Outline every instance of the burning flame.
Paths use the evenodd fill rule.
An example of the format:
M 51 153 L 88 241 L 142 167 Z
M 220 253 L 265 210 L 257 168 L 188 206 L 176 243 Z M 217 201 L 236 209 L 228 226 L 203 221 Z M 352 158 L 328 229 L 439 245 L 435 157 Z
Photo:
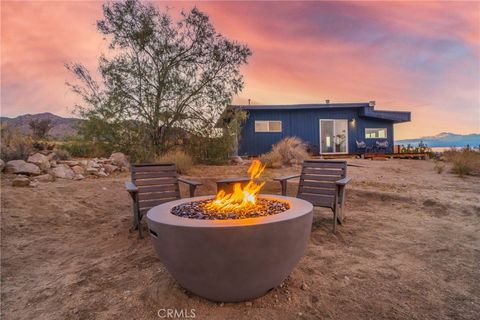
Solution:
M 248 170 L 250 177 L 250 182 L 242 188 L 241 183 L 234 183 L 233 193 L 226 194 L 225 190 L 220 190 L 212 201 L 206 205 L 207 209 L 225 212 L 229 212 L 254 207 L 256 202 L 257 195 L 265 183 L 257 184 L 254 180 L 260 177 L 266 166 L 262 165 L 260 161 L 254 160 Z

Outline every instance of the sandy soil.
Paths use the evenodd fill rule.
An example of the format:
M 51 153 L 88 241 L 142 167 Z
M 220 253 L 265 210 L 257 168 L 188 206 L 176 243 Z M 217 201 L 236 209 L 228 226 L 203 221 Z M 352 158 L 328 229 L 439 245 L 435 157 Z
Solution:
M 325 209 L 316 211 L 309 245 L 303 259 L 284 284 L 251 303 L 221 304 L 210 302 L 191 294 L 180 288 L 158 259 L 148 238 L 142 240 L 128 230 L 131 223 L 131 204 L 123 183 L 128 174 L 102 179 L 89 179 L 82 181 L 60 181 L 40 184 L 36 189 L 11 187 L 9 177 L 2 177 L 1 248 L 1 314 L 4 319 L 158 319 L 158 309 L 195 309 L 196 319 L 447 319 L 476 319 L 480 313 L 480 177 L 459 178 L 447 172 L 435 174 L 432 161 L 398 160 L 382 161 L 350 160 L 349 174 L 354 179 L 347 192 L 347 219 L 334 236 L 331 232 L 332 213 Z M 189 175 L 206 183 L 199 190 L 199 195 L 213 193 L 215 178 L 236 176 L 247 169 L 241 166 L 196 166 Z M 267 170 L 266 178 L 299 171 L 298 167 L 279 170 Z M 279 193 L 279 186 L 271 180 L 265 187 L 265 193 Z M 292 183 L 288 193 L 295 195 L 296 184 Z

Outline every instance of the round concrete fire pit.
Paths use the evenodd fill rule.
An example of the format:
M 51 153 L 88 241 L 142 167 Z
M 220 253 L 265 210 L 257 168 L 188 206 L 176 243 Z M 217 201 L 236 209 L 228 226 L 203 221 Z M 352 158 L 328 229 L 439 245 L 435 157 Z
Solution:
M 291 272 L 301 258 L 307 245 L 311 229 L 313 207 L 310 203 L 300 199 L 273 195 L 261 195 L 260 198 L 274 199 L 289 202 L 290 209 L 277 214 L 264 217 L 233 220 L 202 220 L 183 218 L 170 213 L 172 208 L 183 203 L 208 199 L 213 197 L 199 197 L 183 199 L 163 204 L 153 208 L 147 214 L 147 220 L 153 242 L 161 261 L 182 287 L 198 295 L 214 301 L 231 302 L 249 300 L 263 295 L 269 290 L 280 284 Z

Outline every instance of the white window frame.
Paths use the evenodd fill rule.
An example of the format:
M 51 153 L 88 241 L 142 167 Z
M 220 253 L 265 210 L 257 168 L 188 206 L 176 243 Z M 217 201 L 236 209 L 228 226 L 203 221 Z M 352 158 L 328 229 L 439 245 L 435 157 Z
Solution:
M 283 128 L 282 127 L 282 121 L 280 120 L 255 120 L 254 125 L 254 132 L 257 133 L 281 133 Z M 267 130 L 257 130 L 257 123 L 266 123 L 267 125 Z M 280 124 L 280 128 L 279 130 L 275 130 L 271 129 L 271 123 L 278 123 Z
M 319 148 L 320 154 L 348 154 L 349 150 L 349 140 L 348 123 L 348 119 L 319 119 Z M 345 140 L 346 146 L 346 151 L 342 152 L 338 152 L 335 150 L 332 152 L 323 152 L 322 147 L 322 136 L 321 131 L 322 121 L 333 121 L 333 131 L 336 132 L 336 122 L 339 121 L 344 121 L 347 123 L 346 138 L 346 142 Z
M 387 128 L 365 128 L 365 139 L 388 139 L 388 132 Z M 367 130 L 384 130 L 385 132 L 385 137 L 371 137 L 367 136 Z

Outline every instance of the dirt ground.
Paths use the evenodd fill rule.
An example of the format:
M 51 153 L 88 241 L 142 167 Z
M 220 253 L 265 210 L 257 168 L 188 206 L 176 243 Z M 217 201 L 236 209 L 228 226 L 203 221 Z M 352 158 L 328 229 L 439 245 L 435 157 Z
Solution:
M 107 178 L 78 181 L 59 180 L 53 183 L 42 183 L 36 188 L 13 188 L 9 177 L 2 177 L 1 192 L 1 319 L 160 319 L 157 313 L 160 309 L 185 310 L 190 317 L 193 308 L 197 319 L 478 319 L 480 310 L 480 177 L 460 178 L 449 173 L 436 174 L 432 161 L 406 160 L 375 161 L 363 160 L 349 160 L 348 174 L 354 180 L 347 190 L 347 221 L 332 234 L 332 213 L 326 209 L 316 210 L 309 245 L 302 260 L 283 284 L 262 297 L 248 303 L 214 303 L 191 294 L 180 287 L 157 258 L 149 238 L 139 239 L 136 233 L 128 232 L 131 222 L 131 201 L 124 189 L 124 181 L 129 177 L 126 173 Z M 248 166 L 196 166 L 188 176 L 205 182 L 197 194 L 213 194 L 215 187 L 215 179 L 243 175 Z M 279 186 L 270 179 L 278 175 L 299 172 L 299 167 L 266 171 L 267 184 L 263 193 L 279 193 Z M 288 194 L 295 195 L 297 185 L 294 181 L 290 186 Z

